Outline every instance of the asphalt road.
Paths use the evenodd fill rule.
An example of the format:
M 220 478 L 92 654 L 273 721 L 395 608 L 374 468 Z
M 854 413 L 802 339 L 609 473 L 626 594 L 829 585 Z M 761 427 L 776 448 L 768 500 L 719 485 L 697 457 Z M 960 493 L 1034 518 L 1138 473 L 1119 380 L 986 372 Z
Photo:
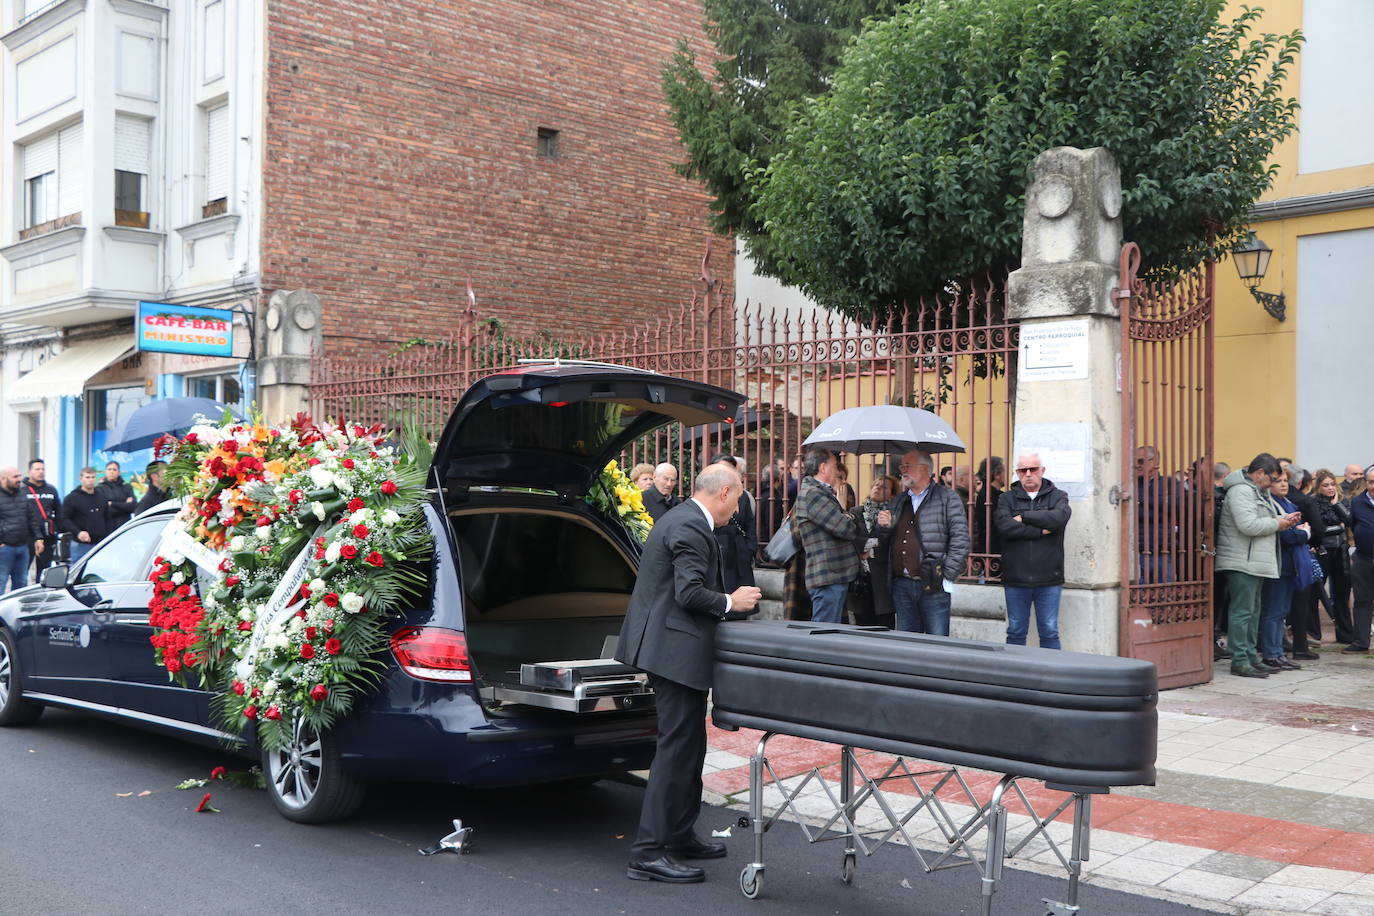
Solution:
M 765 890 L 755 902 L 742 898 L 737 878 L 752 849 L 747 832 L 734 827 L 729 858 L 707 862 L 705 885 L 674 886 L 626 880 L 623 869 L 643 790 L 631 780 L 590 786 L 474 792 L 422 785 L 375 788 L 359 817 L 323 828 L 294 825 L 278 816 L 264 792 L 212 785 L 218 815 L 192 812 L 203 791 L 174 789 L 182 779 L 206 775 L 216 764 L 243 769 L 246 761 L 83 715 L 50 709 L 37 726 L 0 730 L 0 914 L 80 914 L 190 913 L 199 916 L 297 911 L 416 914 L 686 914 L 832 914 L 895 913 L 946 916 L 980 913 L 976 876 L 969 868 L 924 875 L 907 851 L 893 847 L 859 863 L 853 887 L 838 880 L 839 845 L 808 846 L 796 825 L 783 824 L 768 834 Z M 1042 898 L 1062 899 L 1065 882 L 1008 868 L 995 900 L 998 916 L 1043 915 Z M 1080 900 L 1085 916 L 1177 916 L 1205 911 L 1085 885 Z M 423 857 L 417 852 L 449 832 L 453 817 L 476 829 L 473 854 Z M 738 813 L 708 808 L 699 826 L 712 830 L 734 824 Z

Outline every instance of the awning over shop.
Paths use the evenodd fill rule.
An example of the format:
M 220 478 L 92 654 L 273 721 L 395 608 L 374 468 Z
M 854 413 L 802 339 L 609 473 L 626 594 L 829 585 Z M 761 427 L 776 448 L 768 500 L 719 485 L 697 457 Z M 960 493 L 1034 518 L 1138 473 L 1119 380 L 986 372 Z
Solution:
M 79 396 L 90 378 L 134 350 L 135 346 L 132 335 L 73 344 L 23 377 L 5 393 L 8 401 L 29 400 L 45 397 Z

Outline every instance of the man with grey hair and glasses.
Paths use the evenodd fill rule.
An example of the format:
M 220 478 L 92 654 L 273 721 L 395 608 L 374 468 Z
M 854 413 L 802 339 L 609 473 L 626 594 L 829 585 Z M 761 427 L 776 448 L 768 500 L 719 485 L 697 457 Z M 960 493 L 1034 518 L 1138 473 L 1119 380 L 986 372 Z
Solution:
M 949 636 L 953 582 L 962 574 L 971 547 L 965 510 L 955 492 L 934 481 L 934 463 L 928 453 L 910 450 L 901 458 L 900 469 L 904 492 L 895 498 L 891 507 L 878 514 L 877 549 L 889 557 L 890 586 L 898 629 Z

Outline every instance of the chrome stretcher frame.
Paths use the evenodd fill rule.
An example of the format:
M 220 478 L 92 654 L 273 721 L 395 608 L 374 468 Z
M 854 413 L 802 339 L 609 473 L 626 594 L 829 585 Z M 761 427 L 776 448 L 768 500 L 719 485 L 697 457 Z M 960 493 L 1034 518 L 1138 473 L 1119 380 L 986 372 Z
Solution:
M 844 840 L 839 876 L 845 884 L 853 883 L 859 851 L 867 858 L 891 841 L 907 846 L 925 873 L 970 866 L 979 874 L 982 916 L 991 916 L 998 882 L 1002 880 L 1004 859 L 1012 859 L 1037 836 L 1042 837 L 1066 871 L 1068 881 L 1064 901 L 1044 900 L 1046 916 L 1075 916 L 1079 913 L 1078 896 L 1082 866 L 1089 858 L 1093 795 L 1110 793 L 1107 787 L 1070 786 L 1047 782 L 1044 786 L 1067 796 L 1042 818 L 1018 782 L 1027 777 L 1003 774 L 986 802 L 980 802 L 958 768 L 933 764 L 917 764 L 899 755 L 877 775 L 866 772 L 852 745 L 840 746 L 841 781 L 837 792 L 821 777 L 821 767 L 811 768 L 791 790 L 785 789 L 767 757 L 767 743 L 778 732 L 765 732 L 750 759 L 750 814 L 747 820 L 753 834 L 753 860 L 740 871 L 740 891 L 750 900 L 762 894 L 765 872 L 764 835 L 790 809 L 810 843 Z M 928 859 L 907 826 L 922 811 L 929 815 L 941 832 L 946 848 Z M 808 816 L 796 806 L 797 799 L 814 779 L 835 810 L 818 825 L 808 824 Z M 1032 821 L 1033 827 L 1008 849 L 1008 810 L 1004 802 L 1009 792 L 1018 797 Z M 953 784 L 974 811 L 960 822 L 950 811 L 938 794 Z M 1046 828 L 1072 806 L 1072 834 L 1067 843 L 1067 854 Z M 865 830 L 858 825 L 858 810 L 871 799 L 886 819 L 886 825 Z M 915 803 L 897 805 L 883 787 L 899 780 L 915 789 Z M 784 798 L 772 815 L 764 814 L 763 790 L 770 778 Z M 971 840 L 986 830 L 986 849 L 981 862 Z M 922 776 L 930 780 L 929 787 L 920 785 Z

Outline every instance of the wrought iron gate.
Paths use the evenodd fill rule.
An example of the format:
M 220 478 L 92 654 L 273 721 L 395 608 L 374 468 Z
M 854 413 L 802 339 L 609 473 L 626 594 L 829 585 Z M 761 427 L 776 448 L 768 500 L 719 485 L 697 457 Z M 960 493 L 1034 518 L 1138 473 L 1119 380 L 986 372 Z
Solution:
M 1117 295 L 1121 305 L 1121 383 L 1123 395 L 1123 464 L 1122 585 L 1119 654 L 1155 662 L 1162 689 L 1202 683 L 1211 680 L 1213 636 L 1212 611 L 1214 547 L 1213 452 L 1213 297 L 1214 263 L 1209 261 L 1165 287 L 1139 280 L 1140 249 L 1130 242 L 1122 250 Z

